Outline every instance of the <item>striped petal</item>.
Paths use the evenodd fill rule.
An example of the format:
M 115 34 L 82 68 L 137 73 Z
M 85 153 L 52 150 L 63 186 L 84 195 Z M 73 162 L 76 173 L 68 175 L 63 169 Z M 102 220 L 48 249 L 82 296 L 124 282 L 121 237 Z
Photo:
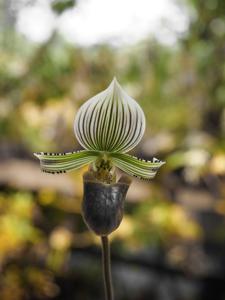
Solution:
M 98 158 L 99 154 L 98 152 L 92 151 L 88 151 L 85 150 L 76 152 L 60 153 L 46 153 L 42 152 L 38 153 L 34 153 L 34 155 L 38 158 L 39 158 L 42 171 L 49 173 L 64 173 L 67 171 L 74 170 L 82 167 L 93 162 Z
M 130 175 L 137 177 L 141 179 L 152 179 L 156 174 L 158 170 L 165 162 L 163 162 L 153 157 L 153 161 L 147 161 L 140 159 L 137 158 L 137 157 L 126 154 L 118 153 L 110 153 L 110 156 L 115 166 L 116 166 L 123 171 L 129 174 Z
M 127 152 L 136 146 L 143 136 L 145 129 L 145 117 L 141 108 L 137 102 L 125 93 L 115 78 L 114 79 L 107 89 L 90 99 L 82 105 L 77 114 L 74 124 L 74 128 L 75 134 L 79 142 L 85 149 L 92 150 L 112 152 Z

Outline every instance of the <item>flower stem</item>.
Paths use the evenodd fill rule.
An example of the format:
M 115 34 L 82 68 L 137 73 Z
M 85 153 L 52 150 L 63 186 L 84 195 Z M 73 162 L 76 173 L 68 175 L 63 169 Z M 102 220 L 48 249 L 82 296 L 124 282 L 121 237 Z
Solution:
M 107 234 L 106 236 L 101 236 L 102 248 L 102 261 L 103 273 L 105 292 L 105 299 L 108 300 L 113 300 L 113 291 L 111 273 L 111 264 L 110 251 L 110 247 L 109 242 Z

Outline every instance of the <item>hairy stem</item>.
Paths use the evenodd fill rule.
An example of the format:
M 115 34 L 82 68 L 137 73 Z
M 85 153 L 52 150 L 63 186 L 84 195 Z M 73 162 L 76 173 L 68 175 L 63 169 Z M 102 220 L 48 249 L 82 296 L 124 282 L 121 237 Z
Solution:
M 108 241 L 108 236 L 101 236 L 102 248 L 102 261 L 103 273 L 105 292 L 105 299 L 108 300 L 113 300 L 113 289 L 112 285 L 111 268 L 110 250 L 109 239 Z

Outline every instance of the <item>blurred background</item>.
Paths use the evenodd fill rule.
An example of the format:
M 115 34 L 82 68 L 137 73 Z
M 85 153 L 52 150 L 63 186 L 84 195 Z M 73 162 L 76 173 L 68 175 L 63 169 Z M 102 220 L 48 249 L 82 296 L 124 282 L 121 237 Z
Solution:
M 153 181 L 147 182 L 134 179 L 127 198 L 123 222 L 117 231 L 111 235 L 113 272 L 116 300 L 225 300 L 225 66 L 225 0 L 219 0 L 76 0 L 0 0 L 0 300 L 32 300 L 57 299 L 103 300 L 103 287 L 101 271 L 101 255 L 99 239 L 87 230 L 80 214 L 82 195 L 82 170 L 61 175 L 42 174 L 38 162 L 31 153 L 40 151 L 63 152 L 80 149 L 73 132 L 73 121 L 77 110 L 84 101 L 107 87 L 115 75 L 127 93 L 137 100 L 146 112 L 147 128 L 143 141 L 132 153 L 147 159 L 156 157 L 167 162 Z

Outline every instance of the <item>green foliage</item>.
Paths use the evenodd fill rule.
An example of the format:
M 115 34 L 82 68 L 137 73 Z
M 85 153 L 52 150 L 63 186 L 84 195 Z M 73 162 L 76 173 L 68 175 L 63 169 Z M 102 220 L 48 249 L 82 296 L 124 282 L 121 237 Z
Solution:
M 75 2 L 76 4 L 75 0 L 53 0 L 51 4 L 52 10 L 55 12 L 59 15 L 63 13 L 65 11 L 72 8 L 73 6 L 74 8 Z

